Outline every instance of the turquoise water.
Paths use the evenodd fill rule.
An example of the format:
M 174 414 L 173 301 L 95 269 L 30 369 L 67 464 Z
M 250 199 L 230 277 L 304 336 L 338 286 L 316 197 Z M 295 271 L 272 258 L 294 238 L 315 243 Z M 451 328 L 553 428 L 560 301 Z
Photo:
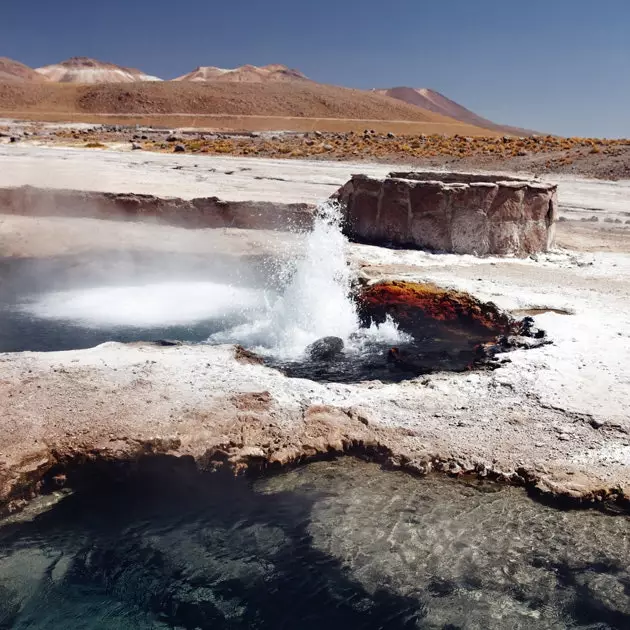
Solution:
M 156 460 L 129 479 L 118 474 L 118 483 L 97 475 L 87 486 L 45 509 L 6 522 L 0 528 L 0 628 L 142 628 L 282 629 L 305 628 L 420 628 L 448 630 L 586 628 L 630 628 L 630 524 L 626 516 L 612 516 L 593 511 L 564 511 L 538 504 L 515 488 L 474 487 L 442 477 L 418 479 L 346 457 L 335 462 L 320 462 L 264 479 L 236 479 L 222 474 L 198 475 L 170 459 Z

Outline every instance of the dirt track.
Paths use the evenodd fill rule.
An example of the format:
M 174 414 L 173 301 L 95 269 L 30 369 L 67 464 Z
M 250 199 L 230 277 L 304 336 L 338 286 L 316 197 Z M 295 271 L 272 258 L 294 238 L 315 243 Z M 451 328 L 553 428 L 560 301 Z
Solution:
M 364 119 L 317 117 L 271 116 L 215 114 L 89 114 L 75 113 L 70 115 L 65 113 L 20 110 L 0 112 L 0 116 L 12 119 L 37 122 L 63 123 L 68 122 L 110 125 L 136 125 L 170 129 L 185 128 L 192 128 L 207 132 L 220 131 L 252 132 L 267 131 L 284 131 L 309 132 L 318 131 L 343 133 L 347 132 L 362 133 L 366 128 L 382 134 L 390 132 L 397 134 L 459 134 L 473 136 L 486 136 L 493 133 L 486 130 L 455 122 Z

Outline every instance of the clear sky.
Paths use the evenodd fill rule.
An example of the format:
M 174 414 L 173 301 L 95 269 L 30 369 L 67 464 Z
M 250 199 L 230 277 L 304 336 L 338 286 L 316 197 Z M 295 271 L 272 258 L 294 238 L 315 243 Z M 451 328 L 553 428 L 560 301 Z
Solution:
M 71 56 L 87 56 L 140 69 L 170 79 L 201 65 L 232 67 L 245 64 L 283 63 L 299 69 L 316 81 L 360 88 L 407 86 L 433 88 L 482 115 L 498 122 L 566 135 L 630 137 L 630 0 L 322 0 L 235 0 L 218 2 L 197 0 L 3 0 L 0 23 L 0 54 L 35 67 L 63 60 Z

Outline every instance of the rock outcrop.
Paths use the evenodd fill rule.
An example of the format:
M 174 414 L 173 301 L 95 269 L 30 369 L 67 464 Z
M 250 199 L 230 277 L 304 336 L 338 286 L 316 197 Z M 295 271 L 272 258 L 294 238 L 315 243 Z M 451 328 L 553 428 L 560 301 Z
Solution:
M 146 194 L 94 192 L 74 190 L 56 190 L 25 186 L 12 188 L 0 188 L 0 213 L 30 216 L 61 216 L 127 220 L 158 220 L 162 223 L 189 228 L 223 228 L 228 227 L 249 229 L 294 230 L 308 229 L 312 226 L 313 210 L 311 206 L 302 203 L 290 204 L 272 202 L 250 201 L 231 202 L 212 197 L 185 199 L 173 197 L 164 198 Z
M 334 196 L 345 206 L 345 231 L 351 239 L 380 245 L 401 246 L 462 254 L 523 256 L 547 250 L 553 246 L 557 216 L 557 189 L 555 185 L 534 181 L 524 181 L 502 176 L 431 172 L 394 172 L 383 180 L 355 174 Z

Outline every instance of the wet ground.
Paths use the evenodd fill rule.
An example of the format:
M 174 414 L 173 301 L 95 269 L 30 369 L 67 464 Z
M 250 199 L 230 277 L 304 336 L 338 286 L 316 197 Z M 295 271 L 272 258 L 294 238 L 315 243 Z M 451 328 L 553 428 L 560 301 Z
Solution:
M 199 476 L 182 461 L 151 459 L 129 480 L 120 468 L 82 473 L 85 486 L 48 509 L 23 514 L 0 527 L 0 628 L 214 628 L 327 628 L 478 630 L 587 628 L 600 630 L 628 628 L 630 621 L 630 525 L 625 515 L 612 516 L 594 511 L 564 511 L 536 503 L 519 489 L 483 484 L 469 485 L 440 476 L 418 479 L 351 459 L 318 463 L 257 481 L 218 474 Z M 111 484 L 112 472 L 120 482 Z

